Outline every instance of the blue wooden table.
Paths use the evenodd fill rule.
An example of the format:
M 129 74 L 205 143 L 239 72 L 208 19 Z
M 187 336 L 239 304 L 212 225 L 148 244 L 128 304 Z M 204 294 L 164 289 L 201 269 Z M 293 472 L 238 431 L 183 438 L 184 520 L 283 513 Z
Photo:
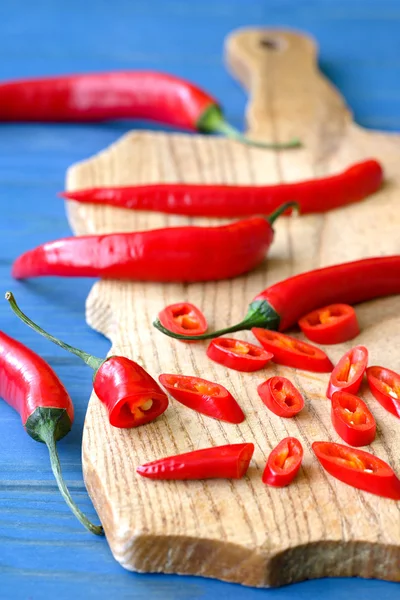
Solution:
M 221 53 L 224 36 L 238 26 L 262 24 L 297 27 L 313 34 L 321 45 L 320 67 L 338 86 L 355 112 L 356 120 L 365 127 L 400 130 L 400 3 L 396 0 L 216 0 L 136 0 L 35 0 L 16 0 L 0 3 L 0 79 L 71 72 L 145 68 L 164 70 L 194 80 L 220 98 L 232 123 L 243 128 L 245 95 L 224 70 Z M 89 535 L 72 516 L 59 495 L 50 470 L 46 448 L 24 435 L 17 415 L 4 403 L 0 403 L 0 599 L 38 599 L 51 597 L 100 600 L 109 598 L 214 599 L 221 593 L 224 598 L 278 600 L 301 599 L 352 600 L 356 594 L 366 600 L 393 600 L 400 597 L 400 585 L 375 581 L 328 579 L 303 583 L 276 590 L 257 590 L 190 577 L 133 574 L 125 571 L 113 560 L 105 540 Z M 109 342 L 88 328 L 84 319 L 84 303 L 93 281 L 87 280 L 42 279 L 18 284 L 9 277 L 12 261 L 19 253 L 45 241 L 70 234 L 62 202 L 55 195 L 63 186 L 65 170 L 72 163 L 98 152 L 133 126 L 126 122 L 94 125 L 0 125 L 0 292 L 12 289 L 26 312 L 56 335 L 102 357 L 108 351 Z M 80 507 L 96 519 L 82 480 L 80 448 L 86 406 L 91 390 L 91 375 L 88 368 L 32 332 L 12 316 L 6 301 L 0 301 L 0 328 L 34 349 L 52 365 L 68 388 L 77 409 L 73 431 L 59 445 L 66 480 Z

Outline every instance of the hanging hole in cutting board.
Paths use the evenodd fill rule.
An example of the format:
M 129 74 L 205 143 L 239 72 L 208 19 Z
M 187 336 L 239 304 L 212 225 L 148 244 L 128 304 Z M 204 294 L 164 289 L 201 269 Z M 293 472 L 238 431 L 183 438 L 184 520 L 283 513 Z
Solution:
M 276 36 L 277 37 L 270 36 L 266 36 L 259 40 L 259 45 L 264 49 L 270 51 L 282 51 L 285 47 L 287 43 L 283 38 Z

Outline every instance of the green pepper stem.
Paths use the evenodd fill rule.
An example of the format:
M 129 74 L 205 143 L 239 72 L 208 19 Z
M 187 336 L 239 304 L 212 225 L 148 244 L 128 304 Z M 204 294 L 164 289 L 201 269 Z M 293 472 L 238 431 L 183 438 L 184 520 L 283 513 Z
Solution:
M 80 358 L 89 366 L 96 371 L 100 367 L 104 360 L 87 353 L 68 344 L 51 335 L 31 320 L 28 316 L 23 313 L 17 304 L 13 294 L 8 291 L 5 295 L 6 300 L 8 301 L 13 311 L 25 324 L 44 337 L 69 352 L 74 354 Z
M 276 209 L 272 213 L 267 216 L 267 219 L 270 225 L 272 226 L 279 216 L 280 216 L 290 208 L 294 208 L 299 209 L 299 205 L 297 202 L 291 201 L 283 204 Z

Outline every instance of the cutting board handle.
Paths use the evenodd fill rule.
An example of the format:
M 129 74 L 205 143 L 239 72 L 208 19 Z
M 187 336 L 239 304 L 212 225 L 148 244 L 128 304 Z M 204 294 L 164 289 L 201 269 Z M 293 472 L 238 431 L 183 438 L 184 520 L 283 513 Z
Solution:
M 317 45 L 311 37 L 291 31 L 259 28 L 237 30 L 227 37 L 225 44 L 226 63 L 233 76 L 245 87 L 251 97 L 247 109 L 247 120 L 250 136 L 259 139 L 271 139 L 281 142 L 298 136 L 307 146 L 326 145 L 326 140 L 340 137 L 351 119 L 351 115 L 341 95 L 319 71 L 317 63 Z

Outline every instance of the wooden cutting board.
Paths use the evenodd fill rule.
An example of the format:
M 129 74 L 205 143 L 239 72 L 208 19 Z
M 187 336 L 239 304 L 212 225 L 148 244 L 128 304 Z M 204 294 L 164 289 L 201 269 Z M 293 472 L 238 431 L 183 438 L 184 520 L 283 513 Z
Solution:
M 202 416 L 172 401 L 167 412 L 154 423 L 131 431 L 114 429 L 108 423 L 106 411 L 94 394 L 90 400 L 83 439 L 83 465 L 86 484 L 105 529 L 113 555 L 127 569 L 144 572 L 196 574 L 254 586 L 275 586 L 308 578 L 327 576 L 361 576 L 400 581 L 400 503 L 360 492 L 333 479 L 322 470 L 309 448 L 314 440 L 340 441 L 330 422 L 330 403 L 325 396 L 328 377 L 272 365 L 255 374 L 240 374 L 212 363 L 205 355 L 206 343 L 184 344 L 165 337 L 151 326 L 153 318 L 164 305 L 187 299 L 205 310 L 211 327 L 222 327 L 240 320 L 255 294 L 278 280 L 309 269 L 368 256 L 400 253 L 400 144 L 397 136 L 366 131 L 355 124 L 342 98 L 317 69 L 315 43 L 307 36 L 287 31 L 254 29 L 235 32 L 226 40 L 227 66 L 251 94 L 247 117 L 250 135 L 258 139 L 282 141 L 299 135 L 305 148 L 280 153 L 246 147 L 237 142 L 211 137 L 134 131 L 95 157 L 71 167 L 67 179 L 68 190 L 93 186 L 174 182 L 262 184 L 311 178 L 336 172 L 363 158 L 376 157 L 384 164 L 387 182 L 381 192 L 361 203 L 319 216 L 282 218 L 276 226 L 276 239 L 267 262 L 251 274 L 229 281 L 194 285 L 126 283 L 111 281 L 95 283 L 87 302 L 87 322 L 112 340 L 112 353 L 121 353 L 138 361 L 156 378 L 161 372 L 201 376 L 221 383 L 233 392 L 248 417 L 240 426 L 225 424 Z M 247 476 L 242 481 L 155 482 L 137 477 L 135 466 L 153 459 L 204 447 L 244 441 L 255 442 L 255 455 Z M 400 370 L 400 299 L 395 296 L 360 305 L 357 310 L 362 332 L 357 341 L 370 349 L 370 362 Z M 140 230 L 189 222 L 184 218 L 69 203 L 68 213 L 75 234 Z M 269 451 L 286 435 L 298 436 L 305 448 L 304 465 L 297 480 L 285 490 L 263 486 L 261 476 Z M 270 413 L 255 392 L 262 379 L 277 374 L 287 376 L 303 391 L 307 405 L 298 418 L 283 420 Z M 362 393 L 378 421 L 378 435 L 370 450 L 389 462 L 400 473 L 400 422 L 381 407 L 364 387 Z M 334 363 L 353 343 L 348 343 L 326 348 Z M 251 341 L 250 332 L 236 335 Z

